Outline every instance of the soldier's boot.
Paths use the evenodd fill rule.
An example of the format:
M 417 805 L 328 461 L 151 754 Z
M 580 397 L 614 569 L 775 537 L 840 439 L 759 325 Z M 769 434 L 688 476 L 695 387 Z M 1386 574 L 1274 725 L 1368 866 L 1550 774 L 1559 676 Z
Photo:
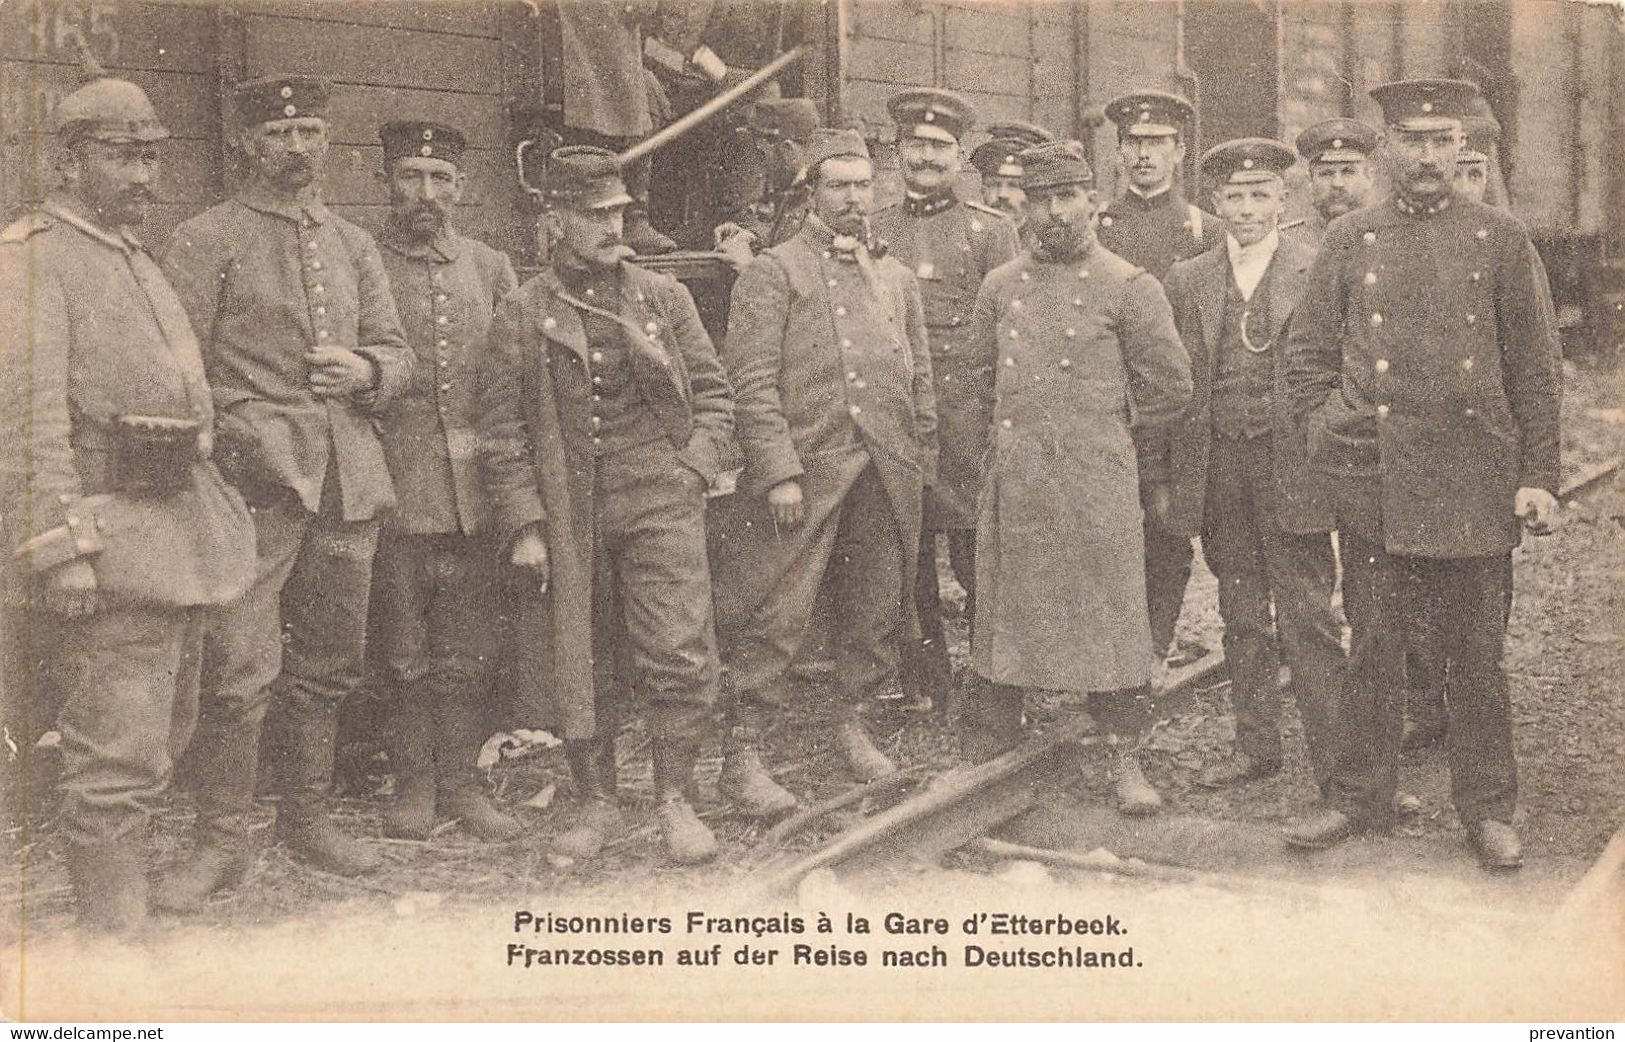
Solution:
M 147 834 L 145 829 L 137 829 L 131 834 L 114 841 L 91 844 L 76 844 L 70 848 L 68 858 L 70 875 L 76 903 L 78 925 L 85 930 L 109 933 L 132 933 L 142 928 L 147 921 L 149 892 L 147 876 Z
M 479 839 L 492 842 L 503 842 L 516 838 L 523 829 L 519 821 L 499 808 L 488 792 L 476 764 L 479 749 L 483 743 L 481 732 L 478 700 L 471 698 L 446 699 L 436 705 L 437 745 L 435 758 L 439 781 L 440 810 L 448 816 L 459 819 L 464 830 Z
M 899 641 L 900 663 L 900 679 L 903 692 L 910 704 L 922 706 L 927 702 L 933 711 L 946 711 L 953 694 L 952 674 L 944 637 L 926 637 L 918 641 L 905 637 Z
M 675 252 L 680 248 L 677 243 L 654 227 L 650 221 L 647 194 L 635 199 L 626 209 L 623 236 L 625 243 L 639 255 L 665 254 Z
M 435 824 L 436 798 L 436 766 L 434 752 L 435 704 L 422 684 L 412 684 L 406 690 L 394 720 L 389 743 L 390 759 L 396 782 L 395 796 L 383 815 L 382 824 L 385 835 L 395 838 L 423 840 L 428 838 Z
M 320 870 L 343 876 L 357 876 L 375 871 L 383 865 L 380 856 L 363 843 L 345 834 L 330 817 L 329 803 L 338 726 L 338 704 L 326 700 L 310 698 L 292 698 L 283 708 L 280 774 L 282 794 L 276 821 L 277 834 L 292 856 Z
M 759 754 L 759 714 L 754 708 L 742 707 L 730 713 L 724 743 L 724 759 L 718 782 L 719 793 L 740 811 L 750 817 L 773 818 L 788 814 L 797 807 L 797 798 L 777 783 L 764 767 Z
M 576 859 L 595 858 L 611 838 L 623 828 L 623 817 L 614 788 L 608 784 L 603 767 L 605 743 L 600 739 L 566 741 L 566 754 L 577 790 L 578 808 L 575 824 L 552 841 L 552 848 L 556 853 Z
M 197 819 L 195 847 L 186 860 L 162 874 L 150 897 L 154 909 L 173 914 L 192 914 L 201 910 L 212 893 L 241 886 L 252 864 L 253 850 L 248 827 L 255 789 L 261 719 L 257 714 L 252 719 L 227 723 L 205 723 L 194 740 L 194 775 L 197 785 Z
M 978 678 L 971 685 L 972 694 L 959 723 L 961 757 L 969 764 L 980 764 L 995 759 L 1019 745 L 1023 737 L 1022 718 L 1025 694 L 1021 688 L 997 684 Z
M 1114 772 L 1113 789 L 1119 812 L 1127 816 L 1148 816 L 1157 813 L 1164 803 L 1160 794 L 1145 776 L 1140 760 L 1138 742 L 1119 751 Z
M 705 863 L 716 855 L 718 847 L 714 834 L 698 817 L 687 795 L 699 753 L 699 741 L 691 736 L 655 737 L 653 745 L 653 759 L 658 821 L 668 857 L 675 863 L 687 865 Z
M 854 779 L 859 782 L 870 782 L 896 773 L 898 769 L 895 763 L 874 744 L 855 706 L 841 712 L 836 722 L 834 738 L 836 746 Z

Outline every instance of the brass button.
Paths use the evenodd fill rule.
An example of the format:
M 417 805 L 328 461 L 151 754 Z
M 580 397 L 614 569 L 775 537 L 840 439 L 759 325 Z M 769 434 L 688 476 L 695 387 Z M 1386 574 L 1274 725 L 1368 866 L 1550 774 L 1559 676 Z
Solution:
M 1476 416 L 1475 408 L 1469 407 L 1463 410 L 1463 415 L 1470 418 Z
M 1064 335 L 1068 338 L 1075 338 L 1076 334 L 1075 328 L 1069 327 L 1064 330 Z
M 1363 241 L 1367 244 L 1375 243 L 1377 237 L 1374 231 L 1366 231 L 1362 237 Z
M 312 292 L 319 295 L 325 292 L 324 286 L 320 283 L 317 283 L 312 286 Z
M 316 316 L 325 316 L 327 312 L 325 306 L 321 305 L 318 305 L 315 310 Z
M 1475 362 L 1471 356 L 1463 359 L 1461 366 L 1464 371 L 1471 371 L 1474 367 Z
M 452 385 L 448 382 L 439 385 L 439 389 L 442 391 L 449 391 Z
M 866 389 L 866 381 L 859 379 L 854 382 L 853 386 L 857 389 L 860 390 Z
M 449 320 L 448 316 L 444 315 L 436 315 L 436 323 L 439 325 L 444 325 L 448 324 Z
M 1476 315 L 1472 314 L 1468 314 L 1465 319 L 1467 325 L 1471 326 L 1476 324 Z
M 1061 358 L 1059 365 L 1062 370 L 1069 370 L 1072 366 L 1072 361 L 1068 358 Z
M 1024 270 L 1020 272 L 1019 277 L 1021 281 L 1030 281 L 1030 273 Z
M 837 306 L 835 309 L 835 313 L 837 317 L 845 317 L 847 314 L 847 309 L 843 306 Z
M 1004 364 L 1008 367 L 1013 367 L 1015 364 L 1015 358 L 1008 356 L 1004 360 Z
M 1364 283 L 1367 285 L 1372 285 L 1376 283 L 1377 279 L 1376 275 L 1374 271 L 1368 271 L 1364 277 Z
M 850 406 L 849 411 L 851 415 L 855 417 L 861 414 L 861 407 L 855 404 Z
M 1376 412 L 1379 418 L 1385 418 L 1389 412 L 1389 406 L 1385 404 L 1379 404 L 1376 409 Z
M 646 333 L 652 334 L 657 332 L 659 328 L 658 324 L 654 321 L 650 321 L 645 323 L 644 329 Z
M 851 348 L 853 344 L 852 340 L 848 338 L 843 338 L 841 342 L 841 348 Z
M 444 369 L 449 367 L 449 360 L 441 359 L 438 363 L 440 367 Z
M 1380 374 L 1388 372 L 1389 366 L 1389 361 L 1385 358 L 1380 358 L 1375 361 L 1374 367 L 1376 372 Z
M 832 288 L 837 286 L 837 280 L 833 278 L 827 279 L 827 286 Z
M 442 338 L 437 341 L 437 347 L 441 348 L 445 348 L 449 346 L 449 342 L 446 338 Z
M 1474 282 L 1482 281 L 1482 272 L 1478 271 L 1475 271 L 1470 274 L 1470 280 Z
M 324 340 L 329 338 L 329 332 L 325 329 L 319 329 L 317 332 L 318 338 Z
M 1077 276 L 1080 280 L 1087 279 L 1090 273 L 1087 269 L 1080 269 L 1077 274 Z
M 1383 316 L 1379 313 L 1373 313 L 1370 317 L 1369 321 L 1371 326 L 1376 327 L 1380 327 L 1383 322 Z
M 604 359 L 601 351 L 593 351 L 590 355 L 590 360 L 593 362 L 600 362 Z
M 321 270 L 323 266 L 321 260 L 312 260 L 309 266 L 313 270 Z
M 1007 418 L 1001 421 L 1001 424 L 1004 429 L 1012 429 L 1012 421 Z
M 855 371 L 849 371 L 847 374 L 847 379 L 850 381 L 856 380 L 858 377 L 858 373 Z

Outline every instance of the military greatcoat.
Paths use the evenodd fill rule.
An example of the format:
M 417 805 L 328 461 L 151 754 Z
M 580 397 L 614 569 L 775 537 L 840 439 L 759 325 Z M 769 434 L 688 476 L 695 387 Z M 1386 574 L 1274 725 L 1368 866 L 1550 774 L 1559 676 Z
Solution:
M 981 501 L 977 548 L 977 604 L 971 665 L 979 674 L 997 684 L 1078 691 L 1114 690 L 1146 683 L 1153 665 L 1145 591 L 1137 438 L 1147 462 L 1163 458 L 1156 445 L 1191 401 L 1190 368 L 1161 285 L 1150 275 L 1092 241 L 1082 255 L 1065 263 L 1043 261 L 1030 251 L 991 273 L 981 289 L 972 315 L 969 343 L 998 373 L 991 449 Z
M 1530 239 L 1517 219 L 1489 206 L 1456 199 L 1432 213 L 1407 214 L 1393 198 L 1333 220 L 1288 333 L 1286 387 L 1294 415 L 1305 422 L 1310 464 L 1339 483 L 1368 482 L 1381 503 L 1381 540 L 1391 554 L 1446 558 L 1485 557 L 1508 553 L 1521 538 L 1512 505 L 1518 487 L 1559 488 L 1560 356 Z
M 983 457 L 986 451 L 993 393 L 993 373 L 984 360 L 969 349 L 966 337 L 971 307 L 984 278 L 993 269 L 1014 258 L 1019 248 L 1015 226 L 1006 216 L 979 203 L 962 202 L 952 195 L 938 201 L 907 200 L 875 212 L 872 229 L 889 244 L 890 254 L 911 270 L 919 283 L 928 335 L 938 420 L 939 455 L 937 481 L 926 493 L 925 525 L 930 530 L 967 529 L 975 527 Z
M 545 595 L 522 602 L 517 628 L 523 635 L 516 681 L 521 711 L 533 726 L 555 726 L 568 739 L 591 739 L 596 729 L 593 675 L 593 583 L 595 549 L 593 382 L 586 332 L 580 313 L 560 296 L 566 290 L 556 273 L 548 268 L 509 295 L 498 307 L 483 356 L 478 363 L 478 446 L 492 505 L 494 531 L 505 547 L 524 526 L 539 522 L 550 554 L 551 579 Z M 688 292 L 674 278 L 622 263 L 620 316 L 641 334 L 626 330 L 633 386 L 664 431 L 680 461 L 710 482 L 720 469 L 732 432 L 732 403 L 727 378 Z
M 1201 536 L 1212 442 L 1212 392 L 1223 328 L 1225 299 L 1232 278 L 1226 249 L 1222 246 L 1188 261 L 1178 262 L 1169 270 L 1165 290 L 1175 312 L 1176 324 L 1185 335 L 1195 390 L 1191 408 L 1170 433 L 1167 468 L 1170 503 L 1169 532 L 1191 537 Z M 1299 534 L 1329 532 L 1334 526 L 1330 497 L 1323 478 L 1308 467 L 1297 425 L 1289 411 L 1283 393 L 1286 353 L 1283 343 L 1288 322 L 1301 295 L 1317 249 L 1304 241 L 1283 235 L 1265 278 L 1270 280 L 1268 315 L 1249 324 L 1249 336 L 1255 343 L 1275 345 L 1271 353 L 1274 393 L 1270 400 L 1272 451 L 1277 491 L 1276 516 L 1283 530 Z
M 735 390 L 738 438 L 746 460 L 738 492 L 759 502 L 774 485 L 793 478 L 801 484 L 808 518 L 822 517 L 838 507 L 866 466 L 874 464 L 898 521 L 906 589 L 910 589 L 920 533 L 923 487 L 937 467 L 936 415 L 923 315 L 915 276 L 890 257 L 872 261 L 873 284 L 856 262 L 838 257 L 827 225 L 810 220 L 796 237 L 763 253 L 743 272 L 732 294 L 729 330 L 723 353 Z M 750 573 L 750 563 L 784 556 L 750 551 L 753 539 L 795 539 L 816 527 L 809 519 L 792 532 L 773 533 L 771 523 L 744 527 L 718 578 L 735 588 L 729 596 L 748 615 L 782 577 Z M 914 620 L 913 598 L 904 598 L 905 619 Z

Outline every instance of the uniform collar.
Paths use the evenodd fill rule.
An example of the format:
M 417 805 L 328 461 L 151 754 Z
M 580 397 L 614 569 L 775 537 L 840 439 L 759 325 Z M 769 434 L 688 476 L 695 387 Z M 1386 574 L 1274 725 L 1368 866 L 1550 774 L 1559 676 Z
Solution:
M 73 202 L 61 195 L 51 195 L 41 207 L 45 212 L 101 243 L 127 255 L 137 252 L 145 252 L 144 246 L 129 228 L 124 227 L 114 230 L 103 229 L 81 214 Z
M 1453 199 L 1453 195 L 1447 192 L 1434 203 L 1426 205 L 1421 205 L 1411 201 L 1401 193 L 1396 191 L 1392 197 L 1396 209 L 1401 213 L 1408 216 L 1429 216 L 1437 214 L 1449 208 Z
M 433 239 L 427 242 L 412 238 L 395 220 L 391 219 L 386 224 L 378 241 L 402 256 L 442 263 L 455 261 L 461 253 L 461 237 L 454 232 L 447 222 Z
M 1164 205 L 1173 201 L 1175 197 L 1174 187 L 1171 183 L 1151 193 L 1145 193 L 1132 184 L 1126 185 L 1127 189 L 1122 198 L 1126 202 L 1134 206 L 1144 209 L 1148 209 Z
M 928 195 L 923 193 L 906 192 L 903 206 L 909 215 L 918 217 L 931 216 L 946 211 L 960 202 L 950 189 Z
M 236 195 L 237 201 L 250 208 L 260 212 L 285 218 L 301 224 L 306 223 L 322 224 L 328 220 L 330 214 L 319 194 L 313 190 L 310 196 L 304 201 L 292 201 L 279 196 L 272 192 L 258 180 L 253 180 Z

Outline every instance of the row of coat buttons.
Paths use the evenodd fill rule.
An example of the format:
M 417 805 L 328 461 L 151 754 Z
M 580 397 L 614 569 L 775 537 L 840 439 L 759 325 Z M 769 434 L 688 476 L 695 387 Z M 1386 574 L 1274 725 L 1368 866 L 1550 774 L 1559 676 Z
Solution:
M 323 270 L 323 263 L 319 256 L 319 243 L 314 238 L 307 240 L 305 248 L 309 255 L 305 267 L 310 274 L 308 278 L 309 293 L 320 301 L 325 299 L 325 288 L 318 273 Z M 318 302 L 314 309 L 316 337 L 320 341 L 327 341 L 332 336 L 325 323 L 327 312 L 325 304 Z
M 1062 357 L 1057 364 L 1060 369 L 1065 370 L 1069 370 L 1073 364 L 1070 358 Z M 1017 364 L 1014 356 L 1006 356 L 1003 363 L 1007 367 L 1013 367 Z
M 1383 315 L 1379 312 L 1373 312 L 1369 319 L 1369 324 L 1374 328 L 1382 326 L 1385 320 Z M 1476 314 L 1470 313 L 1465 316 L 1465 324 L 1469 326 L 1476 326 Z
M 1383 374 L 1389 371 L 1390 363 L 1387 358 L 1379 358 L 1375 360 L 1373 367 L 1376 373 Z M 1463 359 L 1460 363 L 1461 368 L 1465 371 L 1470 371 L 1474 368 L 1475 362 L 1473 357 L 1470 356 Z

